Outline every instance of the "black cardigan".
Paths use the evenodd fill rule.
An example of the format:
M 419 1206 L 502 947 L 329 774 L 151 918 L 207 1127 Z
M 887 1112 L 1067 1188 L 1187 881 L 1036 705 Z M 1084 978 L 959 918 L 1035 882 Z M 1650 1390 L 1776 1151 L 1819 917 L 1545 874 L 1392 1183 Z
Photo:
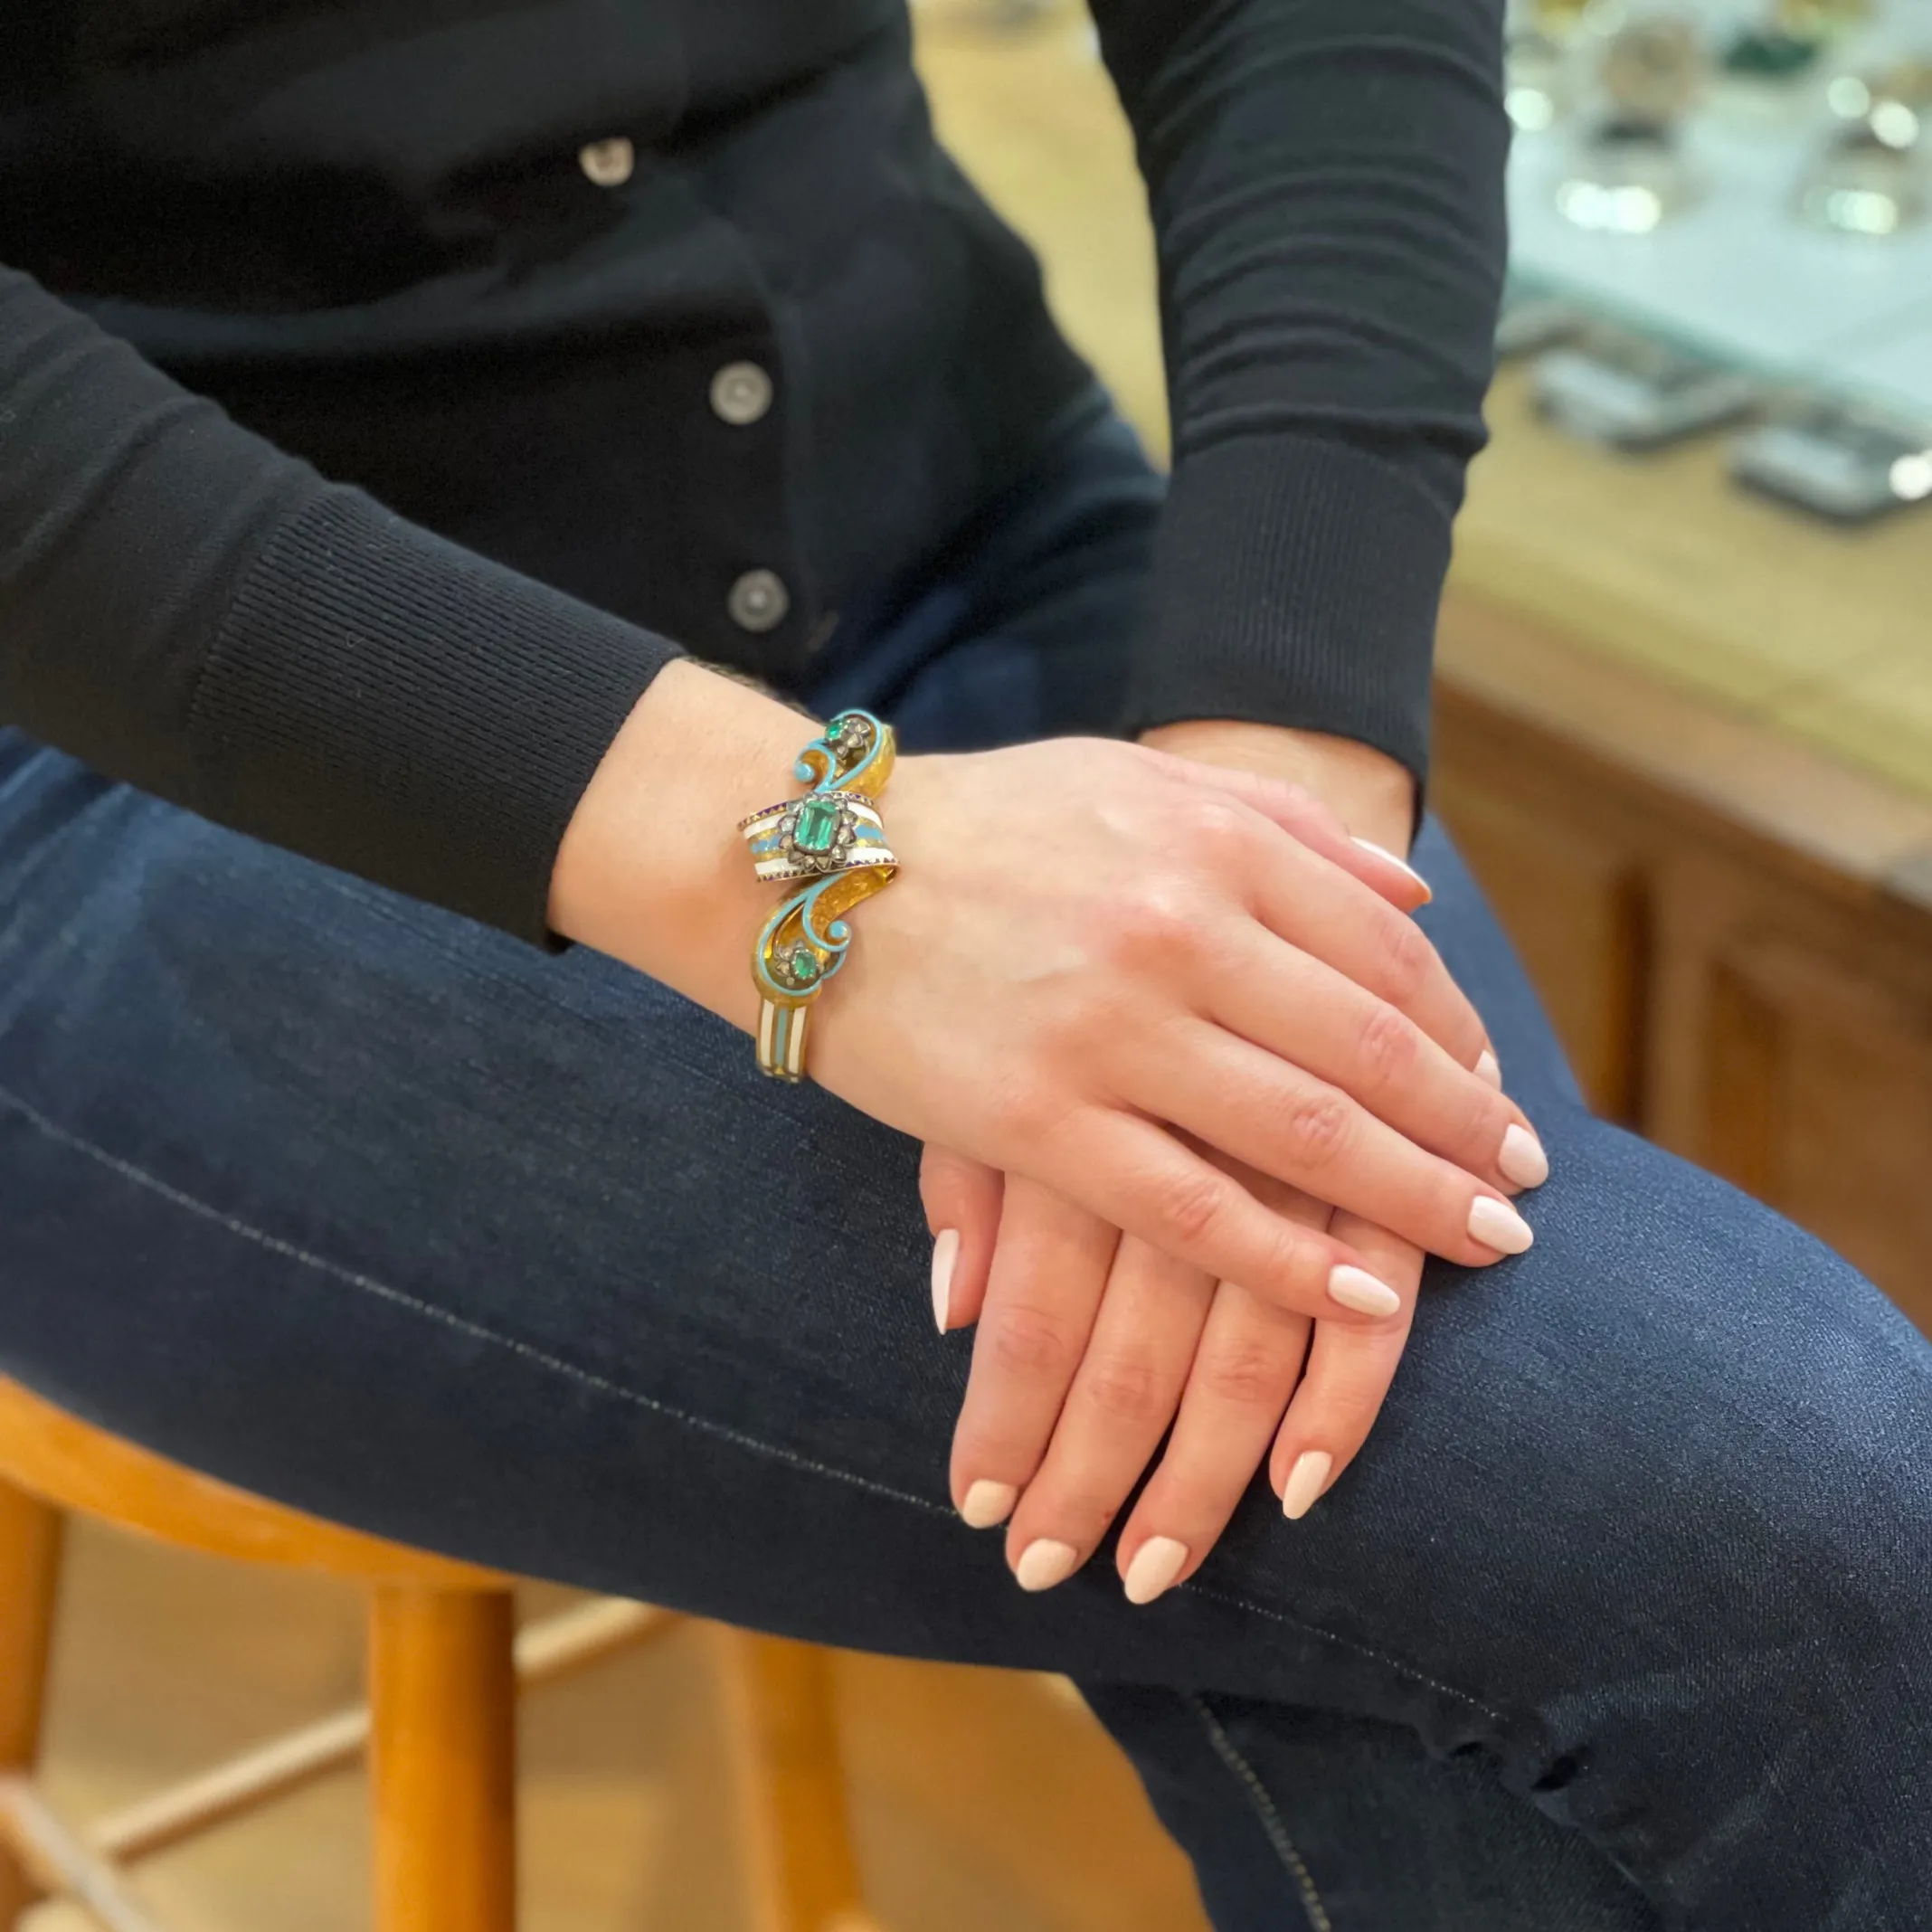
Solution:
M 899 0 L 16 0 L 0 33 L 0 719 L 204 815 L 536 939 L 558 839 L 584 783 L 635 698 L 678 646 L 788 683 L 842 597 L 917 561 L 1023 469 L 1091 379 L 1046 317 L 1034 262 L 933 143 Z M 1433 625 L 1465 465 L 1478 447 L 1503 246 L 1500 0 L 1094 0 L 1104 54 L 1133 125 L 1159 239 L 1176 466 L 1127 722 L 1241 717 L 1350 734 L 1423 770 Z M 732 587 L 754 570 L 783 587 L 746 615 Z M 711 385 L 734 363 L 756 368 L 722 414 Z

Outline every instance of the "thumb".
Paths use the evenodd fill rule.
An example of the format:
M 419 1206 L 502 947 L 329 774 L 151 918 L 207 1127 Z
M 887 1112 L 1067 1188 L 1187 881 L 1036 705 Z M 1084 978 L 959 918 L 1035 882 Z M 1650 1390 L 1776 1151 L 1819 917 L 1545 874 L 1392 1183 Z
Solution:
M 941 1333 L 976 1322 L 984 1299 L 1000 1218 L 1004 1182 L 999 1171 L 931 1142 L 923 1151 L 920 1187 L 928 1225 L 934 1237 L 932 1277 L 933 1317 Z

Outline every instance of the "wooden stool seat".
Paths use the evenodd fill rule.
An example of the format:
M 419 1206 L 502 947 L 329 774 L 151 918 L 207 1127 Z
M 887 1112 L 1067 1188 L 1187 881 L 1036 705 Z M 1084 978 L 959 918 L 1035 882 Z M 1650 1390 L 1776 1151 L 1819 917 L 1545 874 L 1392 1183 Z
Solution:
M 515 1693 L 665 1632 L 685 1620 L 645 1605 L 596 1599 L 516 1633 L 510 1577 L 363 1534 L 268 1501 L 178 1465 L 85 1422 L 0 1377 L 0 1932 L 38 1895 L 71 1897 L 112 1932 L 159 1932 L 122 1880 L 130 1864 L 369 1754 L 374 1817 L 377 1932 L 515 1932 Z M 80 1830 L 60 1817 L 33 1784 L 66 1513 L 80 1513 L 173 1545 L 216 1556 L 353 1578 L 369 1589 L 368 1704 L 321 1720 Z M 868 1932 L 848 1829 L 826 1653 L 806 1645 L 720 1628 L 760 1932 Z

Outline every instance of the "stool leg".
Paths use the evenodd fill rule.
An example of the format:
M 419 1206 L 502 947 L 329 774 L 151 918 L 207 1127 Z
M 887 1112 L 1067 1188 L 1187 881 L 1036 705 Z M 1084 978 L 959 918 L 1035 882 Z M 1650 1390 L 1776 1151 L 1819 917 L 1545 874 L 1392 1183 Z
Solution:
M 849 1835 L 843 1767 L 838 1755 L 830 1654 L 817 1646 L 720 1626 L 715 1634 L 723 1651 L 731 1715 L 731 1739 L 739 1774 L 753 1884 L 754 1923 L 759 1932 L 862 1932 L 872 1924 L 863 1908 L 858 1870 Z
M 61 1561 L 64 1521 L 58 1511 L 11 1485 L 0 1482 L 0 1772 L 31 1772 L 37 1757 Z M 10 1928 L 38 1893 L 11 1852 L 0 1844 L 0 1928 Z
M 373 1593 L 369 1649 L 376 1932 L 514 1932 L 516 1920 L 515 1787 L 516 1709 L 513 1605 L 508 1592 L 464 1593 L 385 1584 Z

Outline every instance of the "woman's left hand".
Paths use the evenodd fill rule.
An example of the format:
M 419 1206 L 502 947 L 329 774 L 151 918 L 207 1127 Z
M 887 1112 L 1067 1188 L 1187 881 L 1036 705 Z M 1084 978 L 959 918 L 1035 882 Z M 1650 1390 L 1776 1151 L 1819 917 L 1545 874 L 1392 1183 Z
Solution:
M 1289 1518 L 1302 1516 L 1362 1446 L 1385 1397 L 1409 1331 L 1423 1261 L 1418 1248 L 1252 1171 L 1238 1176 L 1269 1207 L 1356 1245 L 1402 1298 L 1397 1310 L 1369 1326 L 1312 1321 L 1179 1264 L 1035 1185 L 929 1145 L 921 1189 L 934 1233 L 934 1312 L 942 1331 L 978 1321 L 971 1373 L 952 1448 L 951 1486 L 955 1506 L 974 1528 L 1007 1523 L 1007 1560 L 1023 1588 L 1043 1589 L 1065 1580 L 1094 1552 L 1167 1435 L 1166 1447 L 1119 1538 L 1115 1561 L 1130 1601 L 1145 1604 L 1193 1574 L 1206 1558 L 1262 1463 Z

